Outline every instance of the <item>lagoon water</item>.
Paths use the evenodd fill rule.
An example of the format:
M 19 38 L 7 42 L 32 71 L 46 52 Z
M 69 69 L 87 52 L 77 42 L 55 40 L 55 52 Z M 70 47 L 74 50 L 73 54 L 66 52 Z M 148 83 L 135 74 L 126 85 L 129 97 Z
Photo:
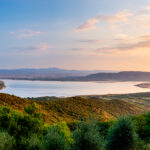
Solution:
M 123 94 L 127 93 L 146 92 L 150 92 L 150 89 L 146 89 L 137 87 L 135 85 L 140 83 L 142 82 L 69 82 L 49 81 L 36 81 L 18 80 L 1 80 L 4 81 L 7 87 L 4 89 L 0 91 L 2 93 L 6 93 L 11 94 L 22 97 L 33 97 L 50 96 L 54 96 L 63 97 L 81 95 L 93 95 L 112 94 Z

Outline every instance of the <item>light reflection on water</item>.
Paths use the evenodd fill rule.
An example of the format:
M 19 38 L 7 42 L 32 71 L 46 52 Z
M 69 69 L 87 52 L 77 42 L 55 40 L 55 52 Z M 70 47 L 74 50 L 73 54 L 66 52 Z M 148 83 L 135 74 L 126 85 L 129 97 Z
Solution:
M 0 91 L 2 93 L 7 93 L 22 97 L 32 97 L 51 96 L 59 96 L 57 97 L 63 96 L 68 97 L 66 96 L 85 95 L 90 95 L 115 94 L 133 93 L 140 92 L 150 92 L 150 89 L 138 88 L 140 87 L 133 86 L 142 82 L 68 82 L 48 81 L 35 81 L 17 80 L 1 80 L 4 81 L 7 87 L 4 89 Z

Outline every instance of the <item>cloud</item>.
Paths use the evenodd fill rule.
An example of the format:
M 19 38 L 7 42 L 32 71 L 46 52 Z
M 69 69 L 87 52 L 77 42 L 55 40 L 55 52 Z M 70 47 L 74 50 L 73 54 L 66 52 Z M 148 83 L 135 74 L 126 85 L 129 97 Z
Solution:
M 130 28 L 131 27 L 136 26 L 136 28 L 140 28 L 140 30 L 148 28 L 150 28 L 150 6 L 146 6 L 148 7 L 145 7 L 141 9 L 138 11 L 134 12 L 133 16 L 131 18 L 130 17 L 128 21 L 128 25 L 129 27 L 130 25 L 129 30 Z
M 150 35 L 142 35 L 144 36 L 140 36 L 140 39 L 146 40 L 150 40 Z
M 81 25 L 74 30 L 74 32 L 86 31 L 87 30 L 92 30 L 96 28 L 96 24 L 99 23 L 100 20 L 97 18 L 94 18 L 90 19 L 85 23 Z
M 24 29 L 26 30 L 23 30 L 19 31 L 20 35 L 20 37 L 23 37 L 21 38 L 26 37 L 30 37 L 37 36 L 42 34 L 44 33 L 40 31 L 28 30 Z
M 79 40 L 79 42 L 91 44 L 100 44 L 103 43 L 99 40 Z
M 131 14 L 133 13 L 128 12 L 130 11 L 124 10 L 114 15 L 110 16 L 99 16 L 99 19 L 101 19 L 108 22 L 112 23 L 117 22 L 127 22 L 128 21 L 128 17 L 133 15 Z
M 84 51 L 88 49 L 86 48 L 73 48 L 70 50 L 75 51 Z
M 142 14 L 149 13 L 150 13 L 150 6 L 148 6 L 144 8 L 137 13 L 141 14 L 144 13 Z
M 115 50 L 119 51 L 123 51 L 136 50 L 141 49 L 150 48 L 150 35 L 145 35 L 141 36 L 136 39 L 138 41 L 133 43 L 120 44 L 116 46 L 112 47 L 103 47 L 96 50 L 96 52 L 105 51 L 117 51 Z
M 14 35 L 16 33 L 14 32 L 10 32 L 11 35 Z
M 128 17 L 133 15 L 129 12 L 130 11 L 124 10 L 114 15 L 101 15 L 90 19 L 86 22 L 83 24 L 82 24 L 75 29 L 74 32 L 78 32 L 83 31 L 96 29 L 96 24 L 97 24 L 101 21 L 105 21 L 111 23 L 122 22 L 126 22 L 128 21 Z
M 118 34 L 115 36 L 115 40 L 121 42 L 125 43 L 128 42 L 133 42 L 131 41 L 135 40 L 133 36 L 130 36 L 126 34 Z
M 38 36 L 43 34 L 44 32 L 32 30 L 30 29 L 22 29 L 24 30 L 20 30 L 15 32 L 10 32 L 11 35 L 16 35 L 21 38 L 29 37 L 33 37 Z
M 41 52 L 40 53 L 43 52 L 44 52 L 51 48 L 52 47 L 47 44 L 39 44 L 39 45 L 25 46 L 15 47 L 14 50 L 18 52 L 18 51 L 21 52 L 39 52 L 37 53 Z
M 150 10 L 149 13 L 147 13 L 139 12 L 137 15 L 136 13 L 133 19 L 132 17 L 132 21 L 131 19 L 129 23 L 131 25 L 136 25 L 136 27 L 144 28 L 147 29 L 145 28 L 150 28 Z

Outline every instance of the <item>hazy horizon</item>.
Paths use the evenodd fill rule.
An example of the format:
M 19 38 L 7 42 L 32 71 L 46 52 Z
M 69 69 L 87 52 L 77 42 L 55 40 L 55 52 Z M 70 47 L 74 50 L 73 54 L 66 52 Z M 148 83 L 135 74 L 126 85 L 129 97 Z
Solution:
M 56 67 L 45 67 L 47 68 L 43 67 L 44 68 L 38 67 L 33 67 L 35 68 L 31 67 L 32 68 L 29 67 L 27 68 L 0 68 L 0 70 L 14 70 L 29 69 L 58 69 L 62 70 L 75 71 L 99 71 L 114 72 L 121 72 L 126 71 L 124 72 L 128 71 L 126 72 L 130 71 L 128 72 L 132 71 L 131 72 L 133 71 L 138 72 L 150 72 L 150 71 L 135 70 L 108 70 L 94 69 L 89 70 L 91 69 L 83 69 L 85 68 L 81 69 L 70 69 L 72 68 L 68 69 Z

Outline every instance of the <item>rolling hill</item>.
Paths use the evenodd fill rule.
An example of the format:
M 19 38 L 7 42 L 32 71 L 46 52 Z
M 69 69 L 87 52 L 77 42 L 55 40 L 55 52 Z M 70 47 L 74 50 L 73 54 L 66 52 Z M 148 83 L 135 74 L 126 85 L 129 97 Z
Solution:
M 146 72 L 134 71 L 122 71 L 124 72 L 106 73 L 99 72 L 101 73 L 91 74 L 86 76 L 74 77 L 66 77 L 54 79 L 54 80 L 61 81 L 150 81 L 150 72 Z
M 27 106 L 34 102 L 38 104 L 40 108 L 45 121 L 48 123 L 53 122 L 63 121 L 63 120 L 67 122 L 73 122 L 78 120 L 79 119 L 83 118 L 87 118 L 92 115 L 104 121 L 110 120 L 120 116 L 121 115 L 136 115 L 141 113 L 144 111 L 139 107 L 137 106 L 124 101 L 118 100 L 110 100 L 108 101 L 104 99 L 94 100 L 86 98 L 80 97 L 61 98 L 57 98 L 50 100 L 51 99 L 47 100 L 41 98 L 41 100 L 33 100 L 25 99 L 11 95 L 5 94 L 0 93 L 0 105 L 6 106 L 10 106 L 12 108 L 17 110 L 24 111 L 24 106 Z

